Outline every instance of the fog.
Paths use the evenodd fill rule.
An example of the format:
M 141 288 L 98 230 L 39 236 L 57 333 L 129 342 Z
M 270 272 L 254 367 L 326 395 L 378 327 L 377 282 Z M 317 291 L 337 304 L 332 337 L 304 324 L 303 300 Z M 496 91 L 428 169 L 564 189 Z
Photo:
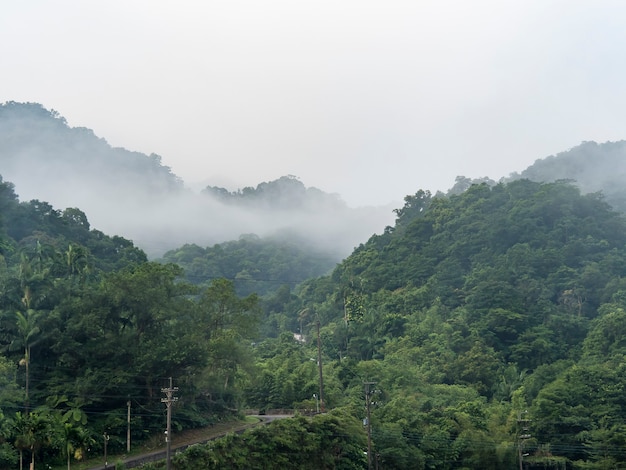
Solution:
M 8 162 L 0 151 L 3 179 L 13 183 L 20 202 L 35 199 L 48 202 L 58 211 L 73 206 L 85 212 L 92 228 L 110 235 L 119 235 L 131 240 L 152 258 L 159 257 L 169 250 L 191 243 L 204 247 L 230 240 L 238 239 L 240 235 L 253 233 L 261 237 L 272 236 L 289 237 L 330 253 L 340 259 L 348 255 L 355 246 L 366 241 L 372 234 L 381 232 L 394 221 L 393 205 L 375 207 L 349 208 L 337 195 L 319 194 L 298 181 L 299 197 L 304 199 L 291 207 L 281 206 L 279 198 L 272 204 L 260 202 L 252 204 L 228 203 L 186 187 L 183 182 L 175 189 L 149 188 L 124 166 L 115 169 L 107 160 L 96 162 L 82 157 L 82 165 L 77 165 L 70 153 L 54 153 L 44 148 L 30 149 L 21 152 L 16 160 Z M 233 191 L 243 188 L 227 188 Z M 288 198 L 295 195 L 283 194 Z M 148 160 L 146 156 L 136 156 Z
M 152 258 L 158 258 L 167 251 L 189 243 L 205 247 L 251 234 L 263 237 L 287 237 L 323 250 L 339 259 L 348 255 L 357 246 L 395 222 L 394 209 L 402 208 L 402 200 L 379 206 L 348 207 L 340 194 L 328 194 L 291 175 L 277 175 L 270 181 L 258 181 L 251 187 L 218 187 L 192 188 L 163 163 L 159 154 L 148 155 L 128 149 L 111 147 L 106 139 L 83 127 L 71 127 L 61 115 L 39 104 L 10 102 L 0 105 L 0 176 L 13 184 L 21 202 L 36 199 L 50 203 L 59 211 L 71 207 L 83 210 L 92 227 L 110 235 L 119 235 L 131 240 Z M 511 173 L 510 178 L 526 177 L 539 181 L 566 179 L 576 180 L 584 192 L 604 190 L 609 202 L 624 210 L 623 184 L 626 142 L 600 143 L 588 142 L 552 157 L 538 160 L 520 173 Z M 458 177 L 448 185 L 452 192 L 461 192 L 471 183 L 507 181 L 507 175 L 498 175 L 495 179 Z M 403 197 L 424 189 L 416 186 Z M 366 189 L 376 192 L 378 185 Z
M 91 214 L 94 226 L 101 227 L 108 233 L 117 233 L 133 240 L 152 257 L 162 254 L 167 250 L 188 243 L 194 243 L 204 247 L 223 241 L 238 239 L 240 235 L 253 233 L 262 237 L 271 236 L 282 236 L 299 239 L 340 258 L 347 256 L 355 246 L 366 241 L 372 234 L 382 232 L 385 226 L 393 224 L 393 215 L 391 207 L 377 207 L 354 209 L 343 207 L 318 207 L 314 210 L 275 210 L 268 208 L 247 208 L 221 203 L 209 197 L 189 192 L 154 203 L 134 203 L 126 199 L 114 201 L 124 210 L 111 219 L 112 212 L 110 208 L 94 199 L 83 199 L 83 204 Z

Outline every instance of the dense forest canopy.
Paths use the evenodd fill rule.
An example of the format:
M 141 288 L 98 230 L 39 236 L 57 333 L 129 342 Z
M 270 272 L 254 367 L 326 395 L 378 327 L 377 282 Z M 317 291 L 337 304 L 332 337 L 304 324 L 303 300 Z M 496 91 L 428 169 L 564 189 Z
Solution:
M 286 285 L 292 288 L 305 280 L 326 274 L 337 265 L 335 257 L 307 245 L 306 240 L 301 240 L 299 244 L 293 237 L 276 237 L 263 239 L 253 234 L 242 236 L 237 240 L 214 245 L 203 249 L 197 245 L 185 245 L 176 250 L 168 251 L 160 261 L 175 263 L 184 269 L 186 279 L 195 284 L 203 284 L 219 278 L 225 278 L 233 281 L 236 290 L 241 296 L 253 293 L 264 295 L 274 292 Z
M 50 204 L 38 201 L 19 202 L 11 183 L 1 182 L 0 187 L 0 261 L 0 347 L 3 353 L 0 362 L 0 467 L 15 466 L 17 461 L 60 458 L 70 446 L 84 454 L 88 448 L 100 449 L 95 437 L 111 431 L 111 451 L 124 445 L 122 434 L 115 432 L 124 426 L 127 402 L 140 411 L 133 417 L 133 439 L 143 440 L 162 429 L 160 392 L 168 377 L 174 377 L 184 390 L 180 397 L 185 409 L 178 412 L 175 423 L 178 429 L 204 425 L 237 412 L 237 397 L 243 393 L 234 386 L 251 368 L 250 341 L 256 337 L 261 312 L 257 295 L 237 296 L 231 281 L 216 278 L 210 285 L 199 288 L 182 281 L 183 271 L 178 265 L 147 262 L 146 254 L 127 240 L 91 229 L 86 215 L 78 209 L 55 210 Z
M 462 194 L 437 198 L 422 190 L 406 199 L 406 205 L 397 211 L 397 224 L 358 247 L 329 277 L 303 283 L 298 293 L 304 305 L 321 320 L 324 349 L 330 360 L 327 365 L 337 383 L 328 382 L 328 403 L 345 403 L 345 395 L 361 401 L 363 380 L 375 380 L 383 397 L 373 413 L 374 437 L 384 468 L 504 468 L 515 464 L 518 447 L 525 447 L 526 467 L 546 465 L 599 469 L 623 460 L 623 399 L 609 391 L 622 389 L 622 336 L 616 322 L 623 309 L 626 229 L 622 214 L 612 211 L 598 194 L 581 195 L 580 190 L 566 183 L 544 184 L 521 180 L 505 184 L 472 186 Z M 275 356 L 267 359 L 265 384 L 289 383 L 282 374 L 292 375 L 293 391 L 307 387 L 297 375 L 278 369 Z M 271 385 L 260 396 L 273 397 Z M 530 424 L 528 433 L 519 430 L 527 420 Z M 268 406 L 287 405 L 272 400 Z
M 2 183 L 2 244 L 4 257 L 1 335 L 4 390 L 0 402 L 5 421 L 1 458 L 15 463 L 20 455 L 51 459 L 62 454 L 62 430 L 67 424 L 78 433 L 71 444 L 79 448 L 105 430 L 112 436 L 111 449 L 124 447 L 126 401 L 145 410 L 132 421 L 136 440 L 163 427 L 159 390 L 170 375 L 181 389 L 174 420 L 178 429 L 201 426 L 246 407 L 296 409 L 306 413 L 321 405 L 345 431 L 365 417 L 364 403 L 371 402 L 370 432 L 377 462 L 384 468 L 500 468 L 516 465 L 522 448 L 525 467 L 604 468 L 625 460 L 620 447 L 626 442 L 623 425 L 624 343 L 626 220 L 597 194 L 584 194 L 566 182 L 542 183 L 520 180 L 509 183 L 473 185 L 462 193 L 435 197 L 425 190 L 406 197 L 393 225 L 361 245 L 329 274 L 258 293 L 236 292 L 234 280 L 253 265 L 263 271 L 275 265 L 303 269 L 294 279 L 303 279 L 318 267 L 292 247 L 281 252 L 280 243 L 251 236 L 205 249 L 190 244 L 170 253 L 163 263 L 150 262 L 129 242 L 91 230 L 86 215 L 77 209 L 59 212 L 44 202 L 19 203 L 10 183 Z M 246 441 L 233 440 L 179 458 L 180 469 L 210 455 L 227 463 L 248 453 Z M 300 428 L 330 425 L 305 421 L 276 430 L 284 441 L 304 442 Z M 345 434 L 336 429 L 336 447 L 364 446 L 365 427 Z M 55 438 L 41 440 L 31 449 L 19 437 L 37 424 Z M 253 438 L 263 443 L 267 460 L 277 462 L 276 433 L 260 433 Z M 364 468 L 365 461 L 347 452 L 342 464 L 327 454 L 329 468 Z M 319 326 L 325 388 L 320 389 L 316 334 Z M 178 263 L 191 270 L 195 284 L 183 281 L 185 273 Z M 367 395 L 364 382 L 374 384 Z

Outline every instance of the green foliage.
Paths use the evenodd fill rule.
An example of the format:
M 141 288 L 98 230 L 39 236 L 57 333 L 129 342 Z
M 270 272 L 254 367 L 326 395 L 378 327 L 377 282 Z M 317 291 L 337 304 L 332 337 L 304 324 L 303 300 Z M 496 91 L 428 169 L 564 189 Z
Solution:
M 289 469 L 362 469 L 367 467 L 363 449 L 367 448 L 364 430 L 359 421 L 340 411 L 311 418 L 300 417 L 278 420 L 262 427 L 246 431 L 241 434 L 232 434 L 206 445 L 195 445 L 176 455 L 173 459 L 174 468 L 181 470 L 202 468 L 211 469 L 270 469 L 274 468 Z
M 623 364 L 605 363 L 589 365 L 575 365 L 565 371 L 540 391 L 533 405 L 533 416 L 535 416 L 535 428 L 545 441 L 550 442 L 552 451 L 566 456 L 572 460 L 598 459 L 602 453 L 613 452 L 619 447 L 626 437 L 621 418 L 624 402 L 622 390 L 626 384 L 626 370 Z
M 181 281 L 182 270 L 179 266 L 146 262 L 145 254 L 121 237 L 110 237 L 90 229 L 86 216 L 79 209 L 69 209 L 61 213 L 43 202 L 18 203 L 8 188 L 3 194 L 3 222 L 9 221 L 11 229 L 6 236 L 8 247 L 0 271 L 0 345 L 4 354 L 0 359 L 0 408 L 8 417 L 26 425 L 41 414 L 29 415 L 30 410 L 50 409 L 55 418 L 49 420 L 51 441 L 30 448 L 31 437 L 17 439 L 18 431 L 8 431 L 8 444 L 35 458 L 57 454 L 73 460 L 85 454 L 79 440 L 105 429 L 111 436 L 111 452 L 123 443 L 126 425 L 126 403 L 129 399 L 141 411 L 133 414 L 133 438 L 141 440 L 162 427 L 162 405 L 158 399 L 165 377 L 171 376 L 184 387 L 179 403 L 184 409 L 176 426 L 189 427 L 215 420 L 206 413 L 232 414 L 241 403 L 234 399 L 242 370 L 249 369 L 252 359 L 241 340 L 255 334 L 259 314 L 255 298 L 237 300 L 232 288 L 219 282 L 212 288 L 214 297 L 220 297 L 224 305 L 246 307 L 229 315 L 227 323 L 213 322 L 212 327 L 200 313 L 208 302 L 196 298 L 196 288 Z M 211 388 L 206 396 L 205 377 L 230 376 L 233 393 L 219 397 L 219 407 Z M 3 448 L 2 459 L 12 463 L 18 454 Z M 201 333 L 211 329 L 209 342 L 199 340 Z M 207 364 L 218 356 L 225 359 L 207 369 Z
M 562 182 L 543 184 L 522 180 L 505 185 L 475 185 L 444 198 L 421 193 L 407 199 L 394 227 L 362 244 L 333 273 L 329 284 L 317 281 L 298 291 L 303 304 L 325 313 L 323 319 L 335 332 L 335 341 L 324 348 L 329 356 L 356 359 L 354 369 L 373 372 L 392 401 L 374 412 L 378 431 L 375 441 L 392 447 L 393 451 L 380 449 L 388 468 L 405 468 L 411 458 L 417 468 L 499 468 L 516 464 L 516 432 L 515 410 L 501 411 L 523 396 L 533 412 L 533 433 L 544 447 L 533 444 L 530 458 L 545 465 L 603 461 L 598 455 L 607 452 L 596 445 L 605 431 L 613 449 L 620 444 L 621 428 L 607 417 L 622 415 L 616 398 L 612 398 L 609 382 L 621 383 L 619 362 L 624 358 L 622 279 L 626 226 L 623 216 L 611 211 L 597 194 L 582 196 L 577 188 Z M 433 390 L 427 383 L 441 387 L 462 385 L 482 397 L 483 424 L 463 420 L 460 415 L 433 405 Z M 411 411 L 392 414 L 388 407 L 406 401 L 418 390 L 422 395 Z M 341 381 L 351 398 L 357 384 L 345 380 Z M 577 361 L 585 374 L 566 373 Z M 456 416 L 458 428 L 440 416 Z M 457 397 L 451 406 L 473 401 Z M 609 388 L 588 390 L 593 382 Z M 348 318 L 348 327 L 338 327 Z M 414 440 L 400 439 L 409 434 Z M 482 446 L 471 440 L 475 435 Z
M 178 264 L 183 268 L 187 279 L 197 285 L 207 285 L 213 280 L 223 278 L 233 281 L 236 290 L 239 295 L 247 295 L 254 293 L 263 296 L 276 292 L 283 286 L 293 287 L 302 281 L 328 273 L 338 260 L 327 253 L 310 246 L 304 242 L 278 238 L 262 238 L 252 235 L 241 236 L 237 241 L 226 242 L 205 248 L 194 245 L 185 245 L 178 249 L 167 252 L 163 257 L 164 261 Z
M 514 468 L 517 464 L 521 413 L 528 411 L 531 438 L 524 438 L 528 465 L 561 468 L 612 468 L 624 463 L 620 450 L 626 443 L 626 429 L 623 425 L 626 343 L 626 222 L 596 195 L 582 196 L 577 188 L 562 182 L 544 184 L 521 180 L 505 185 L 476 184 L 443 198 L 421 191 L 407 198 L 394 226 L 361 245 L 329 275 L 318 278 L 331 264 L 287 243 L 250 237 L 204 249 L 189 244 L 166 255 L 172 263 L 151 263 L 128 241 L 91 230 L 86 216 L 78 208 L 60 212 L 43 202 L 18 203 L 10 185 L 0 185 L 0 309 L 0 419 L 0 462 L 13 467 L 19 457 L 75 459 L 91 436 L 111 435 L 110 451 L 124 450 L 127 401 L 133 405 L 133 439 L 163 433 L 161 390 L 170 375 L 179 389 L 173 424 L 176 429 L 200 426 L 250 407 L 262 409 L 285 408 L 313 414 L 320 391 L 317 331 L 322 359 L 324 405 L 331 413 L 282 421 L 204 446 L 194 446 L 174 458 L 178 468 L 364 468 L 366 442 L 364 381 L 376 383 L 370 402 L 373 452 L 381 468 Z

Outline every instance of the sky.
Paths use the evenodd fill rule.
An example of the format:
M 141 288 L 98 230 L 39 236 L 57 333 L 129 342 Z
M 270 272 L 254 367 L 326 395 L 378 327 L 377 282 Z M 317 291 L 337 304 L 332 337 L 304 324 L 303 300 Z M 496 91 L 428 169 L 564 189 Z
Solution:
M 36 102 L 59 112 L 72 127 L 87 127 L 114 146 L 156 155 L 192 188 L 215 185 L 234 190 L 294 174 L 306 185 L 339 195 L 352 207 L 389 204 L 423 189 L 446 191 L 458 176 L 500 178 L 525 169 L 536 160 L 565 151 L 585 141 L 612 141 L 626 139 L 626 27 L 626 1 L 476 0 L 329 0 L 179 0 L 175 2 L 156 0 L 29 0 L 4 3 L 0 20 L 0 101 Z

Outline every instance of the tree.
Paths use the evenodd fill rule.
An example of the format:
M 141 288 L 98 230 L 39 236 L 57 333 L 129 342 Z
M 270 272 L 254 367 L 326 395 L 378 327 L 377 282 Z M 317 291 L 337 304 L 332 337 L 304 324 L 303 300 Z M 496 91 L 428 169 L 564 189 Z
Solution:
M 274 468 L 301 470 L 333 469 L 340 470 L 361 470 L 367 465 L 363 450 L 366 446 L 365 434 L 361 423 L 343 410 L 336 410 L 330 413 L 316 416 L 310 419 L 301 416 L 274 421 L 268 425 L 248 430 L 241 434 L 230 434 L 225 437 L 205 445 L 192 446 L 175 456 L 173 460 L 176 469 L 187 470 L 200 468 L 215 469 L 225 468 L 247 470 L 265 470 Z
M 30 411 L 27 415 L 17 412 L 14 421 L 15 445 L 18 449 L 20 453 L 20 470 L 22 469 L 23 451 L 27 449 L 30 453 L 30 470 L 34 470 L 35 466 L 36 454 L 43 446 L 51 444 L 53 439 L 53 429 L 51 416 L 45 411 Z
M 25 353 L 19 363 L 25 367 L 25 406 L 27 412 L 29 407 L 29 380 L 30 376 L 29 371 L 32 347 L 36 344 L 40 332 L 40 328 L 37 324 L 41 315 L 40 313 L 32 309 L 27 309 L 25 313 L 19 312 L 15 312 L 15 317 L 19 336 L 16 339 L 11 346 L 14 348 L 21 347 Z
M 603 432 L 611 436 L 606 442 L 622 442 L 626 437 L 621 419 L 621 410 L 623 406 L 623 390 L 626 385 L 626 369 L 620 357 L 616 362 L 611 361 L 594 364 L 577 364 L 564 371 L 556 379 L 541 390 L 533 404 L 531 412 L 534 418 L 533 429 L 544 442 L 549 442 L 554 452 L 565 456 L 572 460 L 586 460 L 587 456 L 586 446 L 600 453 L 606 453 L 607 449 L 599 445 Z M 572 442 L 580 442 L 583 446 L 572 446 Z
M 13 435 L 15 436 L 14 443 L 19 452 L 19 466 L 20 470 L 23 470 L 23 452 L 30 447 L 28 432 L 28 415 L 25 415 L 21 412 L 17 412 L 12 421 Z
M 406 225 L 415 218 L 424 214 L 428 208 L 431 202 L 431 195 L 430 191 L 419 190 L 415 195 L 406 196 L 404 199 L 405 205 L 400 209 L 396 209 L 393 211 L 397 214 L 396 226 Z
M 214 335 L 218 335 L 225 330 L 235 329 L 241 337 L 249 338 L 255 333 L 259 318 L 259 300 L 256 294 L 252 294 L 244 298 L 239 298 L 236 294 L 233 282 L 225 279 L 218 279 L 213 281 L 201 296 L 199 303 L 200 313 L 205 332 L 209 338 Z
M 67 469 L 71 470 L 71 459 L 72 455 L 76 460 L 81 460 L 88 446 L 96 442 L 89 435 L 87 431 L 82 427 L 73 422 L 65 420 L 61 423 L 62 427 L 63 453 L 66 457 L 67 461 Z
M 233 407 L 237 391 L 233 386 L 237 379 L 244 379 L 251 370 L 253 363 L 250 347 L 252 338 L 256 335 L 261 312 L 258 297 L 253 294 L 243 298 L 237 296 L 232 282 L 224 279 L 217 279 L 201 294 L 197 307 L 196 323 L 198 336 L 205 343 L 208 356 L 208 366 L 203 377 L 204 389 L 210 390 L 229 407 Z

